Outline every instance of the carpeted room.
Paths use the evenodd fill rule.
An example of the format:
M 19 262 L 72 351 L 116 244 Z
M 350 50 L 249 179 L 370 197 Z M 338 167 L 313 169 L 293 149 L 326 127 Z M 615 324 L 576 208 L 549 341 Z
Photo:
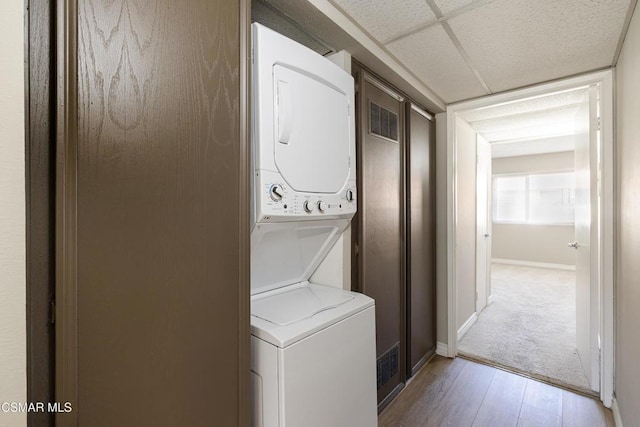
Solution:
M 493 263 L 491 275 L 492 296 L 491 302 L 480 314 L 477 320 L 459 341 L 458 348 L 461 355 L 494 364 L 563 386 L 590 393 L 588 383 L 575 347 L 576 332 L 575 301 L 575 271 L 530 267 Z

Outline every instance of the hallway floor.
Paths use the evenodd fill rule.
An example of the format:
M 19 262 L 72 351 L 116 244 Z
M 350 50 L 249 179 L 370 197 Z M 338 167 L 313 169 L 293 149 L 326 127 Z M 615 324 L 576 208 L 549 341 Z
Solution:
M 493 263 L 492 268 L 492 302 L 480 314 L 477 320 L 458 343 L 459 354 L 485 362 L 495 364 L 539 379 L 586 393 L 592 393 L 576 350 L 575 295 L 575 271 L 526 267 Z
M 429 427 L 443 426 L 468 427 L 519 427 L 530 426 L 553 427 L 615 427 L 611 411 L 605 408 L 596 400 L 505 371 L 461 358 L 451 359 L 435 356 L 409 383 L 398 397 L 379 415 L 379 427 Z

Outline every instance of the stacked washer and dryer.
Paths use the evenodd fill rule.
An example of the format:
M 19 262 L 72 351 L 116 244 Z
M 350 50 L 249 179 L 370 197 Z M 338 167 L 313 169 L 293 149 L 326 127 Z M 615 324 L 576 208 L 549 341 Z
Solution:
M 301 45 L 258 24 L 252 24 L 253 183 L 252 190 L 251 258 L 251 353 L 253 420 L 254 426 L 321 427 L 368 427 L 377 426 L 374 301 L 365 295 L 309 282 L 310 277 L 342 234 L 356 211 L 355 119 L 353 78 L 332 62 Z

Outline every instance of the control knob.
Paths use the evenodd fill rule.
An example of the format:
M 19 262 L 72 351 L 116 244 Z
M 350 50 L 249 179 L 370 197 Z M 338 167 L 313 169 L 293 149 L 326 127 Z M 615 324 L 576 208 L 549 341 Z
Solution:
M 353 190 L 349 189 L 346 192 L 345 197 L 347 201 L 352 202 L 353 202 L 354 198 L 354 195 Z
M 322 201 L 318 201 L 317 203 L 319 211 L 322 212 L 323 212 L 327 209 L 327 205 L 326 202 Z
M 284 193 L 283 189 L 280 185 L 276 184 L 271 186 L 270 191 L 270 196 L 272 200 L 278 202 L 282 200 Z
M 303 207 L 306 212 L 309 213 L 313 212 L 314 208 L 314 204 L 308 200 L 304 202 Z

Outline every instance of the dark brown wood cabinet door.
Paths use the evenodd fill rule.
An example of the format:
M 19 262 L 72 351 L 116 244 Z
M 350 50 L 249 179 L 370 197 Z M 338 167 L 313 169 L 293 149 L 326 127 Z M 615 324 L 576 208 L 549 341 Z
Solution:
M 376 309 L 376 333 L 378 389 L 378 402 L 381 408 L 401 389 L 405 379 L 404 306 L 403 265 L 404 226 L 403 215 L 403 128 L 404 124 L 401 98 L 388 91 L 361 70 L 358 77 L 359 95 L 358 181 L 359 195 L 359 212 L 356 222 L 357 265 L 359 290 L 375 299 Z
M 57 426 L 222 426 L 249 425 L 248 389 L 249 359 L 248 213 L 247 96 L 248 10 L 246 1 L 200 0 L 184 3 L 169 0 L 139 1 L 66 0 L 58 2 L 58 111 L 57 240 L 57 401 L 70 401 L 74 411 L 57 416 Z
M 435 124 L 428 114 L 410 103 L 406 103 L 407 131 L 406 139 L 407 155 L 407 286 L 408 360 L 407 375 L 411 376 L 434 354 L 436 345 L 436 298 L 435 273 Z

